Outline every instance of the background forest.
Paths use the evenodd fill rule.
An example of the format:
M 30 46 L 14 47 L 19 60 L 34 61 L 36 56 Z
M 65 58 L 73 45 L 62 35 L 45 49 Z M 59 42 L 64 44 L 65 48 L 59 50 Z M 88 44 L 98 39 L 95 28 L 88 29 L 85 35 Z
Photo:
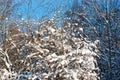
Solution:
M 120 0 L 63 0 L 6 0 L 0 0 L 0 80 L 120 80 Z

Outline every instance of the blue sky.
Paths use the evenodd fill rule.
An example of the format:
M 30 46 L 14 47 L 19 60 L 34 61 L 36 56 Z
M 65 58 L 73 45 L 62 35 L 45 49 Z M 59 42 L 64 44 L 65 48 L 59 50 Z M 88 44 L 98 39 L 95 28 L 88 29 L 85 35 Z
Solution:
M 62 14 L 69 9 L 70 9 L 70 8 L 72 4 L 72 0 L 13 0 L 16 2 L 13 2 L 18 4 L 15 6 L 15 11 L 14 11 L 17 17 L 19 14 L 21 18 L 27 19 L 27 13 L 29 12 L 30 19 L 34 19 L 36 20 L 40 19 L 44 16 L 49 18 L 55 16 L 55 14 L 54 16 L 55 10 L 57 14 L 56 16 L 58 16 Z M 29 10 L 28 8 L 29 6 Z

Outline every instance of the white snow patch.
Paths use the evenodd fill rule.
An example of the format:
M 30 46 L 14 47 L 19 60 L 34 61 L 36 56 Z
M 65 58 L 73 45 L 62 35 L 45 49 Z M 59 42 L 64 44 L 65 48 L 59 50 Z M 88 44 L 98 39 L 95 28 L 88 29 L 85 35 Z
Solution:
M 92 52 L 88 49 L 83 49 L 82 51 L 82 55 L 86 55 L 91 53 Z

